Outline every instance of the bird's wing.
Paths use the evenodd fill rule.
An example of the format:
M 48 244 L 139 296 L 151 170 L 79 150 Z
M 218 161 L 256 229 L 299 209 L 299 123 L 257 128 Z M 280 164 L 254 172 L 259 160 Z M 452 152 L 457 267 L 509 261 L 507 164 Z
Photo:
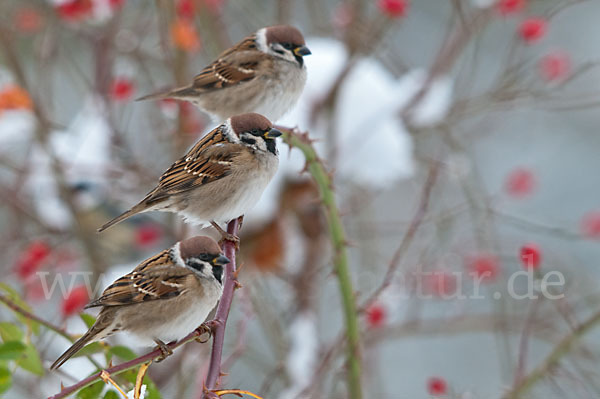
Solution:
M 195 76 L 192 86 L 193 90 L 200 91 L 207 91 L 229 87 L 255 78 L 257 74 L 257 70 L 260 58 L 265 55 L 257 49 L 254 36 L 250 36 L 231 48 L 222 53 L 215 61 L 205 67 L 199 74 Z
M 239 155 L 243 149 L 242 145 L 229 142 L 224 136 L 219 127 L 208 134 L 200 141 L 185 155 L 177 161 L 161 176 L 158 186 L 143 199 L 140 203 L 149 206 L 171 196 L 205 185 L 223 178 L 230 174 L 235 157 Z
M 183 267 L 174 265 L 169 250 L 165 250 L 143 262 L 131 272 L 118 279 L 105 290 L 100 298 L 90 303 L 86 308 L 101 306 L 110 306 L 129 305 L 148 301 L 170 299 L 183 294 L 186 290 L 186 279 L 195 278 L 191 271 Z

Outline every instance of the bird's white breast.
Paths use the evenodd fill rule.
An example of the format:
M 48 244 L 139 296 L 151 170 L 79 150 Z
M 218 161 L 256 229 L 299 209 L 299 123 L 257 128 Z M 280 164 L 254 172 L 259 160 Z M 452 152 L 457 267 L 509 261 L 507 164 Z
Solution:
M 209 314 L 216 305 L 222 294 L 222 286 L 214 280 L 203 282 L 204 290 L 204 295 L 196 298 L 178 315 L 170 320 L 158 325 L 150 326 L 143 332 L 134 332 L 133 334 L 138 338 L 141 345 L 153 345 L 155 337 L 166 343 L 178 340 L 184 337 L 190 333 L 204 322 Z
M 256 105 L 254 112 L 264 115 L 274 123 L 292 109 L 297 102 L 304 88 L 306 81 L 306 69 L 286 61 L 278 61 L 277 71 L 276 76 L 265 82 L 265 86 L 264 95 Z

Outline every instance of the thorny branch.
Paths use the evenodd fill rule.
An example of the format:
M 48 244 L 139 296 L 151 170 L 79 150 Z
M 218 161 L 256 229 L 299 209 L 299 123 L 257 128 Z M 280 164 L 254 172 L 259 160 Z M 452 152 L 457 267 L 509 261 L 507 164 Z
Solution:
M 53 331 L 72 342 L 74 342 L 74 338 L 63 329 L 47 321 L 42 319 L 21 307 L 4 295 L 0 294 L 0 301 L 14 311 L 20 314 L 26 318 L 36 322 Z
M 92 384 L 102 378 L 102 373 L 105 372 L 111 375 L 116 375 L 131 369 L 141 364 L 156 359 L 162 355 L 161 349 L 157 349 L 130 361 L 102 370 L 70 386 L 64 388 L 57 394 L 48 398 L 49 399 L 57 399 L 64 398 L 73 393 Z M 174 343 L 166 344 L 172 350 L 177 348 L 201 336 L 203 332 L 197 329 L 182 339 Z
M 284 141 L 291 147 L 297 147 L 304 155 L 307 169 L 317 184 L 327 216 L 329 232 L 335 253 L 334 266 L 340 289 L 346 325 L 347 353 L 348 372 L 347 376 L 348 394 L 351 399 L 362 399 L 360 352 L 360 337 L 354 291 L 348 265 L 345 233 L 335 199 L 332 182 L 310 141 L 307 134 L 300 134 L 289 128 L 277 126 L 280 130 L 284 131 Z
M 219 302 L 215 316 L 213 332 L 213 344 L 206 381 L 206 386 L 208 390 L 215 389 L 218 385 L 218 380 L 221 374 L 221 362 L 224 340 L 225 329 L 235 289 L 237 285 L 236 266 L 236 254 L 235 243 L 226 240 L 223 245 L 224 254 L 232 261 L 225 266 L 225 279 L 222 296 Z M 239 222 L 236 218 L 228 224 L 227 233 L 237 236 L 239 228 Z M 204 393 L 202 397 L 207 397 Z
M 75 342 L 75 338 L 69 334 L 63 329 L 45 320 L 40 318 L 32 313 L 23 308 L 9 298 L 4 295 L 0 294 L 0 302 L 4 303 L 8 307 L 19 314 L 28 319 L 38 323 L 43 326 L 50 330 L 55 332 L 68 340 L 72 343 Z M 87 356 L 88 359 L 95 367 L 100 368 L 100 366 L 91 356 Z

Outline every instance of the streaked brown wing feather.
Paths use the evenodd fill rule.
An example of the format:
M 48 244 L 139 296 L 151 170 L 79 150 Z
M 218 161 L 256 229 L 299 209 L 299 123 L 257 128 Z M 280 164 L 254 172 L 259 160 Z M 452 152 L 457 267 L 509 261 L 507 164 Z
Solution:
M 140 202 L 147 205 L 151 205 L 173 195 L 178 194 L 223 178 L 230 174 L 233 160 L 243 149 L 242 145 L 231 143 L 225 139 L 221 130 L 217 128 L 208 134 L 201 140 L 183 157 L 177 161 L 161 176 L 158 186 Z
M 192 87 L 198 91 L 205 91 L 224 88 L 238 84 L 255 78 L 258 65 L 255 54 L 256 50 L 255 36 L 249 36 L 236 45 L 222 53 L 215 61 L 205 67 L 194 79 Z
M 182 294 L 185 290 L 185 280 L 194 277 L 190 271 L 182 267 L 174 267 L 171 258 L 169 250 L 165 250 L 143 262 L 131 272 L 118 279 L 105 290 L 100 298 L 87 305 L 86 308 L 101 306 L 112 306 L 129 305 L 153 300 L 174 298 Z

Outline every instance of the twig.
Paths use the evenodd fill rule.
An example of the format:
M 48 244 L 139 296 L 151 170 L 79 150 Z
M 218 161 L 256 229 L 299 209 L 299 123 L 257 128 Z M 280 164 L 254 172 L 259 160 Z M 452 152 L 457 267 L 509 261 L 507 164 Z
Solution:
M 284 132 L 284 141 L 291 147 L 295 147 L 302 151 L 306 161 L 307 168 L 318 187 L 327 216 L 329 232 L 335 253 L 334 266 L 340 289 L 346 326 L 347 350 L 347 360 L 349 371 L 347 375 L 348 396 L 353 399 L 362 398 L 360 353 L 359 348 L 360 339 L 359 334 L 357 313 L 352 282 L 349 271 L 346 247 L 346 240 L 342 222 L 337 207 L 331 180 L 310 141 L 307 134 L 294 133 L 293 129 L 277 126 Z
M 428 74 L 422 87 L 401 110 L 400 114 L 403 120 L 409 122 L 415 108 L 427 94 L 432 84 L 436 78 L 450 70 L 470 41 L 473 35 L 482 29 L 489 21 L 493 13 L 489 10 L 477 10 L 470 15 L 470 20 L 466 21 L 464 17 L 459 19 L 448 34 L 429 70 Z
M 562 339 L 541 364 L 526 376 L 509 392 L 502 397 L 505 399 L 516 399 L 521 397 L 532 388 L 535 383 L 546 375 L 552 368 L 556 366 L 559 362 L 569 351 L 574 344 L 585 334 L 600 322 L 600 310 L 582 323 L 570 333 Z
M 516 386 L 523 377 L 524 373 L 526 369 L 526 364 L 528 352 L 529 340 L 531 336 L 531 332 L 533 325 L 535 314 L 540 302 L 538 298 L 532 300 L 534 301 L 530 304 L 530 309 L 526 318 L 525 323 L 523 330 L 521 334 L 519 347 L 518 358 L 517 366 L 514 375 L 514 385 Z
M 365 310 L 376 301 L 380 294 L 392 283 L 394 274 L 399 266 L 402 258 L 406 251 L 409 247 L 427 212 L 429 205 L 432 190 L 438 175 L 440 166 L 439 161 L 436 161 L 431 167 L 422 191 L 418 209 L 413 218 L 399 246 L 395 252 L 380 285 L 363 304 L 358 311 L 361 312 Z
M 102 372 L 106 372 L 110 375 L 116 375 L 131 369 L 138 365 L 155 359 L 162 355 L 161 349 L 157 349 L 130 361 L 106 369 L 98 372 L 84 379 L 73 385 L 64 388 L 57 394 L 48 398 L 49 399 L 57 399 L 64 398 L 73 393 L 101 379 Z M 166 345 L 172 350 L 181 346 L 188 342 L 194 340 L 203 334 L 200 330 L 195 330 L 177 342 L 168 344 Z
M 1 294 L 0 295 L 0 301 L 10 308 L 14 311 L 20 314 L 28 319 L 32 320 L 42 325 L 50 330 L 55 332 L 68 340 L 72 343 L 76 340 L 72 335 L 68 334 L 65 330 L 47 321 L 40 318 L 19 306 L 7 297 Z M 100 364 L 94 360 L 91 356 L 87 356 L 88 359 L 95 367 L 100 368 Z
M 42 319 L 26 310 L 21 307 L 4 295 L 0 294 L 0 301 L 14 311 L 20 314 L 28 319 L 32 320 L 40 324 L 62 336 L 72 342 L 74 342 L 75 339 L 63 329 L 49 322 Z
M 210 363 L 206 380 L 206 389 L 211 390 L 216 388 L 219 377 L 221 373 L 221 362 L 224 339 L 225 329 L 235 289 L 237 284 L 236 271 L 236 254 L 235 243 L 226 240 L 223 245 L 224 254 L 232 261 L 225 266 L 225 280 L 222 297 L 219 302 L 215 316 L 213 334 L 213 345 L 210 359 Z M 237 219 L 228 223 L 227 233 L 237 236 L 238 234 L 239 224 Z M 206 397 L 205 392 L 202 397 Z

